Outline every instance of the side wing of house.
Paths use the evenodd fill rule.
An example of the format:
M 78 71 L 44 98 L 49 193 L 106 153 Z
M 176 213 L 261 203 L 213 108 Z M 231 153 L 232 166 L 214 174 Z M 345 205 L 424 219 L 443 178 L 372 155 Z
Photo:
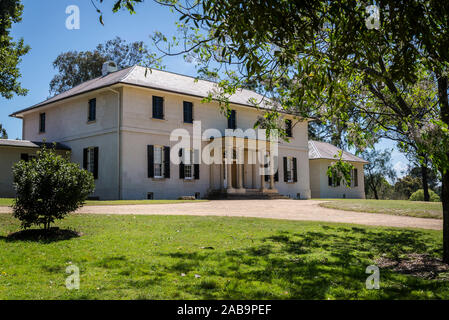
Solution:
M 352 174 L 353 178 L 351 183 L 351 187 L 346 187 L 342 181 L 339 185 L 330 179 L 327 174 L 328 167 L 332 164 L 332 160 L 326 159 L 310 159 L 310 185 L 312 198 L 342 198 L 363 199 L 365 198 L 364 177 L 364 172 L 363 163 L 357 162 L 351 162 L 355 169 Z

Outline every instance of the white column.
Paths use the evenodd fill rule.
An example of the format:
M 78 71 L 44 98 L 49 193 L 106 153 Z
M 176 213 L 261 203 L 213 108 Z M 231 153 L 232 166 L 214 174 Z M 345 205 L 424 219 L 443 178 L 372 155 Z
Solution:
M 227 190 L 231 190 L 233 189 L 232 184 L 232 165 L 233 164 L 229 163 L 227 165 Z

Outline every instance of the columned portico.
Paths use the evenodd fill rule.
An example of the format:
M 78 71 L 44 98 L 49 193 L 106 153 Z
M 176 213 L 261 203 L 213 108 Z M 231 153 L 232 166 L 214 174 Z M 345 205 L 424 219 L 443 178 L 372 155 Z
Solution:
M 222 145 L 224 148 L 222 164 L 216 165 L 211 164 L 210 174 L 212 177 L 217 169 L 220 171 L 217 175 L 220 181 L 217 187 L 213 178 L 210 179 L 210 186 L 209 190 L 214 191 L 219 191 L 231 194 L 266 193 L 277 193 L 275 183 L 274 174 L 269 175 L 268 184 L 265 180 L 265 171 L 264 164 L 259 153 L 266 151 L 266 147 L 259 151 L 257 148 L 257 140 L 248 143 L 249 139 L 235 138 L 237 137 L 220 138 L 223 140 Z M 240 140 L 240 146 L 237 145 L 236 140 L 241 139 L 248 145 L 243 144 Z M 269 145 L 269 142 L 263 142 Z M 267 158 L 273 159 L 271 156 Z

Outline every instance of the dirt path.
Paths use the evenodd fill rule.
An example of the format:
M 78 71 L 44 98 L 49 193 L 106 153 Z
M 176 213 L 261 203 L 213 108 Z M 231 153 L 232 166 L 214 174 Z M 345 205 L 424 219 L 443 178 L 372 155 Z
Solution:
M 442 220 L 389 215 L 385 214 L 379 214 L 344 211 L 320 207 L 319 204 L 327 201 L 307 200 L 302 201 L 286 200 L 241 200 L 227 201 L 220 200 L 216 201 L 193 203 L 167 204 L 137 205 L 103 206 L 87 206 L 80 209 L 77 213 L 100 214 L 124 214 L 147 215 L 182 215 L 205 216 L 229 216 L 263 218 L 285 219 L 290 220 L 315 221 L 348 223 L 377 226 L 406 227 L 440 230 L 442 229 Z M 10 208 L 4 207 L 0 207 L 0 213 L 5 212 L 10 212 Z

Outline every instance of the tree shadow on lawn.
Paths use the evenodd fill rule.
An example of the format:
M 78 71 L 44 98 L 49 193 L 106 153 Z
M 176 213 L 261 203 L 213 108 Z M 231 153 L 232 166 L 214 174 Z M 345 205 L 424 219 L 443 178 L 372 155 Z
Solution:
M 13 242 L 26 241 L 44 243 L 51 243 L 60 241 L 69 240 L 73 238 L 81 237 L 82 233 L 69 229 L 61 229 L 57 227 L 53 227 L 48 230 L 40 229 L 27 229 L 12 233 L 11 233 L 6 236 L 0 236 L 0 240 L 3 240 L 7 242 Z
M 375 264 L 374 259 L 381 255 L 396 258 L 412 253 L 426 252 L 434 256 L 441 255 L 442 248 L 433 246 L 429 235 L 420 231 L 392 229 L 377 231 L 353 227 L 322 226 L 323 232 L 306 232 L 302 233 L 282 232 L 263 238 L 260 244 L 228 251 L 183 253 L 179 252 L 164 254 L 178 261 L 166 267 L 166 271 L 176 273 L 186 273 L 204 269 L 202 276 L 205 281 L 222 284 L 205 286 L 199 282 L 194 291 L 199 298 L 214 299 L 325 299 L 329 297 L 340 299 L 378 299 L 394 299 L 425 298 L 430 291 L 436 297 L 449 297 L 449 287 L 447 282 L 437 281 L 427 281 L 415 277 L 400 275 L 388 269 L 381 269 L 381 290 L 366 290 L 366 280 L 369 275 L 365 273 L 366 267 Z M 180 289 L 192 291 L 192 285 L 186 282 Z

